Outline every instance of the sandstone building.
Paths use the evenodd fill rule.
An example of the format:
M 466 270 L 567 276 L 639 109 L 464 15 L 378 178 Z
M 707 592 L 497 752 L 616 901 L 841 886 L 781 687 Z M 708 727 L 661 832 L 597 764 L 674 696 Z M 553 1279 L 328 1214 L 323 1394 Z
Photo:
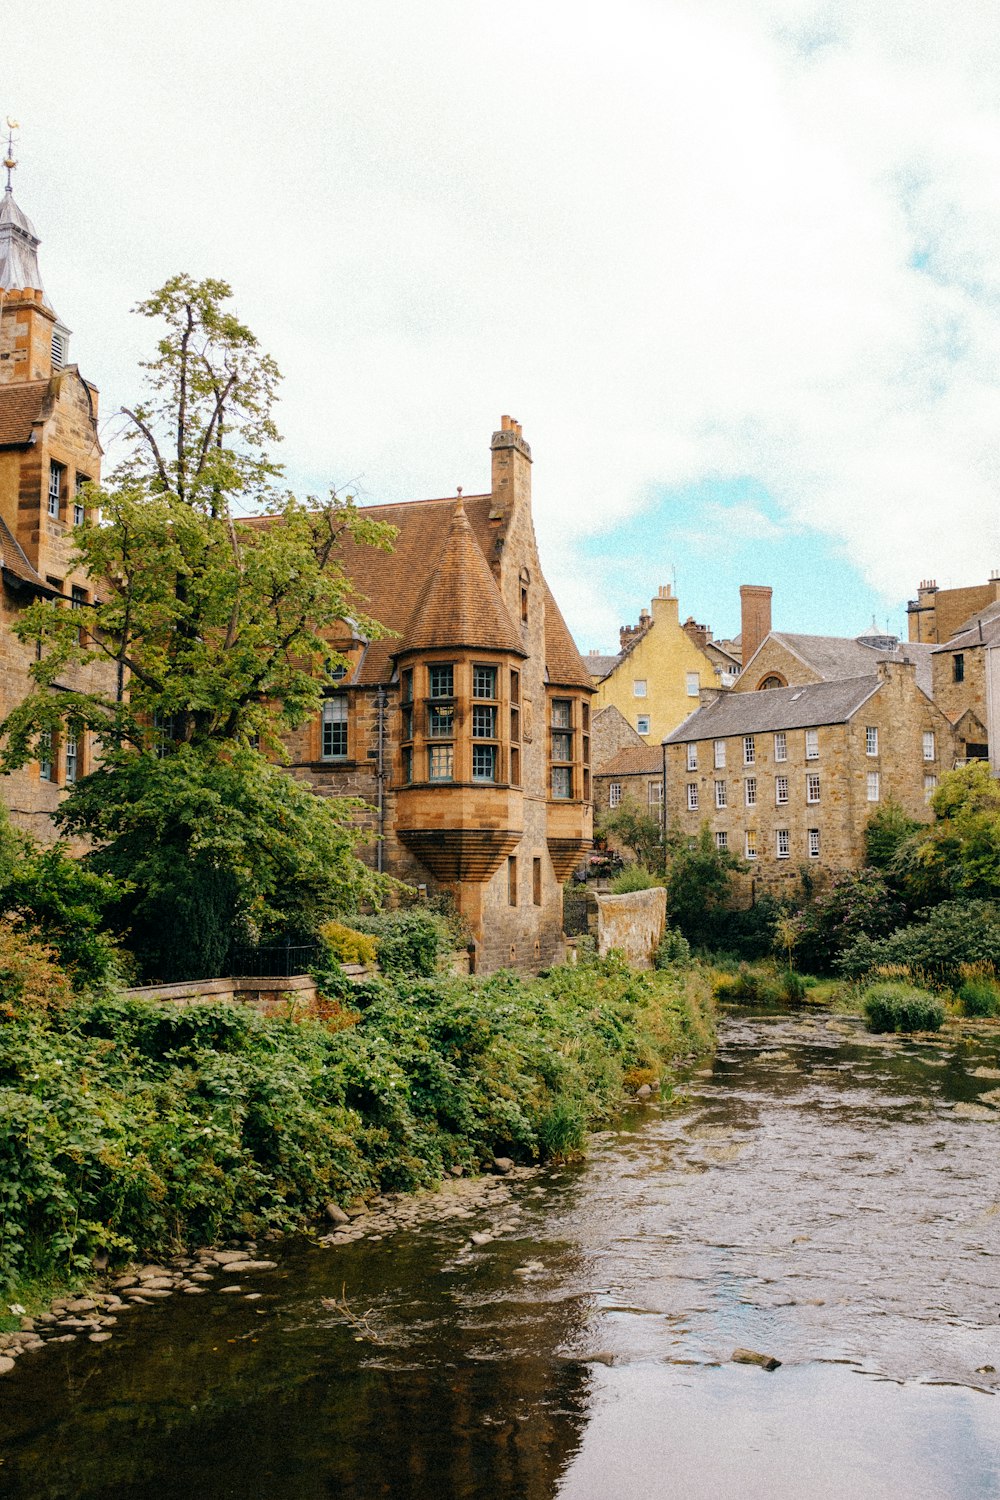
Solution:
M 536 969 L 557 959 L 562 951 L 562 884 L 592 844 L 591 680 L 541 572 L 531 513 L 531 452 L 518 423 L 505 416 L 491 440 L 491 489 L 477 495 L 368 507 L 365 514 L 398 528 L 392 553 L 345 542 L 340 561 L 366 602 L 367 612 L 395 633 L 368 642 L 346 625 L 342 638 L 332 641 L 351 665 L 329 693 L 320 719 L 291 738 L 295 774 L 322 795 L 360 795 L 370 806 L 371 858 L 388 872 L 418 886 L 451 891 L 475 938 L 477 967 Z
M 86 518 L 86 482 L 99 480 L 101 453 L 97 430 L 98 392 L 68 359 L 69 333 L 47 301 L 38 267 L 38 235 L 13 198 L 9 165 L 7 185 L 0 207 L 0 719 L 29 693 L 31 653 L 15 639 L 12 628 L 23 609 L 37 599 L 64 599 L 67 608 L 81 610 L 81 629 L 92 598 L 92 581 L 72 567 L 72 527 Z M 53 836 L 52 816 L 64 787 L 89 771 L 92 748 L 83 733 L 70 732 L 49 742 L 41 760 L 4 779 L 3 796 L 14 823 L 45 839 Z M 73 674 L 63 686 L 87 690 L 94 687 L 102 668 L 96 665 Z

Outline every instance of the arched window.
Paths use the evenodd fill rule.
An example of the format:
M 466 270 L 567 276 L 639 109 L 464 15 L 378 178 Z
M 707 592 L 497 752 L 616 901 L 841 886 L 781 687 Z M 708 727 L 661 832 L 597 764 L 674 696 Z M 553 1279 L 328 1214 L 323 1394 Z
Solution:
M 758 685 L 758 691 L 782 688 L 788 685 L 781 676 L 776 674 L 769 674 Z

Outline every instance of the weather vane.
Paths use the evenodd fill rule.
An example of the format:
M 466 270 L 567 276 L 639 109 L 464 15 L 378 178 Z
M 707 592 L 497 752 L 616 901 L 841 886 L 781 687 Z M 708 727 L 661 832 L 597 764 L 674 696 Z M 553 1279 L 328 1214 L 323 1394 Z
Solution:
M 11 174 L 17 163 L 14 153 L 14 131 L 19 130 L 19 123 L 9 115 L 6 121 L 8 129 L 7 153 L 3 163 L 7 173 L 6 192 L 12 192 L 12 179 Z

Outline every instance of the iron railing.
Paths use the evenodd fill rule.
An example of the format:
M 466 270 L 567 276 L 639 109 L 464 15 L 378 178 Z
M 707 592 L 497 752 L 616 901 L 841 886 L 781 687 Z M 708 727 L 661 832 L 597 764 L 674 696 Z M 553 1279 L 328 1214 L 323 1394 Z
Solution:
M 228 977 L 288 977 L 292 975 L 306 973 L 317 961 L 320 951 L 319 944 L 284 944 L 241 948 L 232 950 L 228 964 Z

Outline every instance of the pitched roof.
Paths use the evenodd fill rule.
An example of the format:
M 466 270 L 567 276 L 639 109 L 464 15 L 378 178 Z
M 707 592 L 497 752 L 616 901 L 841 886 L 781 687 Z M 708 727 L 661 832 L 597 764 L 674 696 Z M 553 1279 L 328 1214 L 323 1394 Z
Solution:
M 662 770 L 662 751 L 659 745 L 628 746 L 620 750 L 598 769 L 594 769 L 594 776 L 607 777 L 660 774 Z
M 547 679 L 549 683 L 560 686 L 593 687 L 591 676 L 574 642 L 560 610 L 546 582 L 542 579 L 544 591 L 545 621 L 545 648 Z
M 583 658 L 588 671 L 593 678 L 603 679 L 616 667 L 621 659 L 621 654 L 610 655 L 590 652 Z
M 526 655 L 519 633 L 511 621 L 488 563 L 475 538 L 461 499 L 454 504 L 450 529 L 442 551 L 426 583 L 425 591 L 407 627 L 403 641 L 395 644 L 395 650 L 423 650 L 460 646 L 507 651 Z
M 5 571 L 11 573 L 22 582 L 45 588 L 40 576 L 32 566 L 23 550 L 4 520 L 0 517 L 0 566 Z
M 50 391 L 50 381 L 44 380 L 0 386 L 0 448 L 25 446 L 31 441 L 33 426 L 41 418 L 46 399 Z
M 37 250 L 40 242 L 33 225 L 14 200 L 12 190 L 8 184 L 0 204 L 0 288 L 6 290 L 43 289 L 38 263 Z
M 994 645 L 1000 643 L 1000 604 L 995 603 L 969 617 L 950 640 L 938 646 L 930 648 L 933 653 L 955 652 L 981 645 Z
M 878 659 L 884 656 L 908 658 L 915 662 L 917 684 L 929 696 L 931 692 L 931 646 L 921 643 L 900 643 L 895 637 L 881 636 L 838 637 L 776 632 L 771 632 L 760 645 L 759 652 L 769 639 L 778 642 L 825 680 L 852 678 L 875 672 Z M 748 669 L 754 658 L 747 663 Z
M 709 704 L 702 706 L 664 740 L 665 744 L 681 744 L 704 739 L 768 732 L 846 722 L 880 687 L 880 679 L 872 673 L 850 679 L 843 678 L 795 687 L 757 692 L 725 692 Z

